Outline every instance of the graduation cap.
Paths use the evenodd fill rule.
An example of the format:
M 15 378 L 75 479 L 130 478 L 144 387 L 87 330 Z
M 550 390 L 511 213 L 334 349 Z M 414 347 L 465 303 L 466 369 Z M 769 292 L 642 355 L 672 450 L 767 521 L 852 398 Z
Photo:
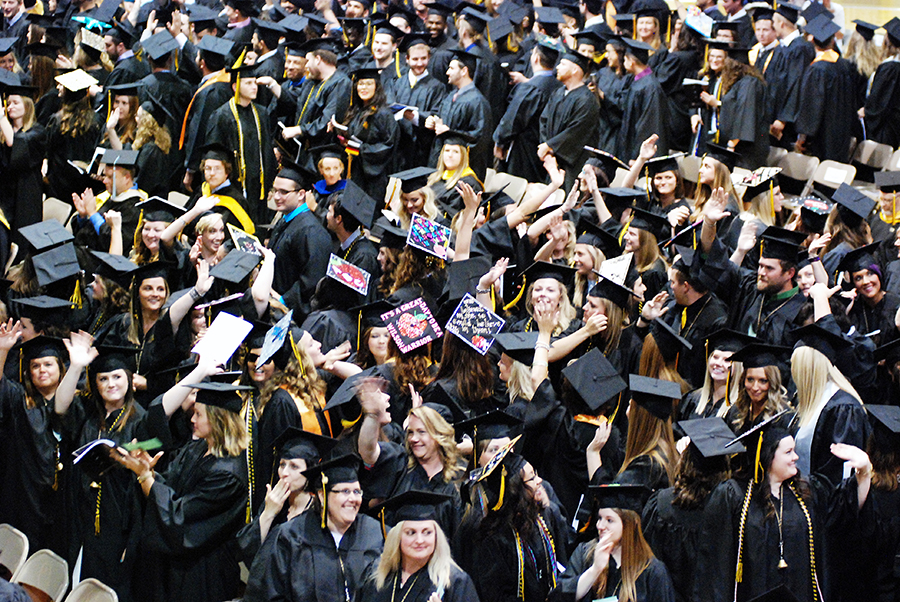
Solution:
M 801 216 L 804 226 L 812 232 L 822 233 L 826 224 L 828 216 L 831 210 L 831 204 L 825 200 L 816 196 L 802 198 L 797 201 L 800 207 Z
M 516 437 L 489 460 L 485 466 L 474 470 L 470 473 L 468 484 L 481 483 L 486 493 L 490 495 L 490 501 L 486 505 L 492 513 L 501 510 L 507 500 L 506 492 L 507 488 L 507 479 L 514 474 L 520 474 L 525 464 L 525 459 L 512 451 L 520 437 Z M 495 495 L 497 499 L 496 503 L 492 502 Z
M 435 137 L 440 141 L 441 145 L 454 145 L 469 148 L 477 142 L 477 138 L 466 133 L 453 130 L 448 130 Z
M 405 35 L 399 45 L 399 50 L 404 53 L 408 52 L 411 47 L 418 45 L 429 45 L 430 35 L 426 31 L 425 33 L 419 32 L 416 32 Z
M 142 42 L 142 48 L 154 61 L 158 61 L 173 52 L 179 49 L 179 44 L 169 31 L 164 29 Z
M 607 39 L 603 37 L 594 29 L 588 29 L 576 33 L 572 36 L 577 40 L 578 45 L 584 44 L 592 46 L 595 52 L 599 52 L 603 50 L 607 42 Z
M 381 315 L 387 312 L 394 307 L 384 299 L 379 300 L 349 309 L 348 312 L 357 316 L 361 336 L 363 328 L 378 327 L 383 328 L 386 326 L 384 322 L 381 318 Z
M 240 394 L 241 391 L 249 391 L 254 390 L 254 387 L 245 385 L 236 385 L 228 383 L 214 382 L 202 382 L 189 385 L 183 385 L 197 390 L 196 402 L 201 403 L 205 405 L 217 407 L 235 413 L 239 413 L 243 406 L 244 402 Z
M 405 354 L 441 337 L 443 333 L 424 299 L 420 297 L 387 312 L 381 316 L 385 323 L 390 335 L 400 351 Z
M 665 240 L 671 237 L 671 231 L 672 229 L 667 217 L 663 215 L 635 207 L 632 211 L 632 218 L 629 224 L 629 228 L 644 230 L 651 234 L 659 241 Z
M 91 86 L 98 85 L 99 81 L 81 69 L 75 69 L 75 70 L 56 76 L 55 81 L 63 86 L 67 90 L 71 92 L 82 92 Z
M 645 168 L 649 177 L 652 178 L 661 173 L 671 171 L 680 174 L 680 170 L 677 159 L 685 154 L 683 153 L 677 153 L 660 157 L 656 157 L 646 161 Z
M 672 267 L 677 270 L 683 273 L 686 277 L 690 277 L 692 273 L 691 268 L 694 262 L 696 255 L 693 247 L 689 246 L 675 245 L 675 251 L 679 258 L 673 263 Z
M 47 220 L 19 228 L 19 233 L 26 241 L 32 251 L 39 252 L 64 243 L 74 240 L 74 236 L 57 221 L 53 219 Z
M 828 11 L 824 6 L 824 5 L 817 1 L 811 1 L 806 8 L 801 11 L 801 15 L 808 24 L 818 17 L 821 16 L 826 16 L 830 19 L 833 19 L 833 14 Z
M 634 401 L 657 418 L 664 421 L 670 419 L 673 409 L 673 402 L 681 399 L 681 388 L 676 382 L 631 374 L 629 374 L 629 388 Z
M 296 183 L 300 188 L 305 190 L 309 183 L 308 173 L 306 169 L 282 155 L 281 163 L 281 167 L 276 177 L 290 180 Z
M 209 275 L 218 279 L 237 285 L 243 283 L 262 260 L 262 257 L 253 253 L 248 253 L 237 249 L 233 249 L 220 261 L 210 269 Z
M 116 14 L 119 10 L 121 2 L 120 0 L 105 0 L 92 12 L 91 17 L 95 20 L 107 25 L 112 25 L 115 21 Z
M 796 597 L 786 585 L 782 583 L 776 587 L 767 591 L 761 595 L 756 597 L 748 602 L 799 602 L 798 598 Z
M 776 366 L 782 363 L 790 349 L 786 347 L 767 344 L 757 342 L 753 342 L 743 347 L 734 353 L 730 359 L 733 362 L 741 362 L 744 369 L 757 368 L 762 368 L 768 366 Z
M 847 253 L 842 259 L 838 266 L 839 270 L 850 272 L 851 275 L 855 272 L 863 270 L 871 270 L 877 273 L 881 279 L 881 268 L 875 256 L 881 244 L 879 240 L 853 250 Z
M 616 25 L 616 29 L 620 30 L 628 34 L 629 38 L 633 34 L 636 17 L 633 13 L 625 13 L 623 14 L 617 14 L 613 17 Z M 627 38 L 623 36 L 616 36 L 616 41 L 624 45 Z
M 524 422 L 521 418 L 514 416 L 503 410 L 498 409 L 455 423 L 454 428 L 458 436 L 463 433 L 470 434 L 473 441 L 477 448 L 478 442 L 506 438 L 512 439 L 522 433 Z
M 570 62 L 578 66 L 584 74 L 589 74 L 591 71 L 591 66 L 592 62 L 591 58 L 578 53 L 570 51 L 567 51 L 560 55 L 559 59 L 560 61 L 565 60 Z
M 306 460 L 308 464 L 317 462 L 325 457 L 334 449 L 338 442 L 336 439 L 315 434 L 290 425 L 276 438 L 274 445 L 279 458 L 283 460 L 300 459 Z
M 693 345 L 676 331 L 674 327 L 663 320 L 655 320 L 651 326 L 651 332 L 659 350 L 665 361 L 670 362 L 677 360 L 679 354 L 685 351 L 693 351 Z
M 255 17 L 252 20 L 253 25 L 260 29 L 277 34 L 281 34 L 285 33 L 285 29 L 280 23 Z
M 103 154 L 101 159 L 101 163 L 111 167 L 136 168 L 139 151 L 133 150 L 120 150 L 106 149 Z
M 454 49 L 451 51 L 452 58 L 460 63 L 467 68 L 470 77 L 474 78 L 479 57 L 474 54 L 461 49 Z
M 106 373 L 121 369 L 134 372 L 136 368 L 136 361 L 135 357 L 140 349 L 135 346 L 120 346 L 96 344 L 94 346 L 99 355 L 94 359 L 90 365 L 90 369 L 93 374 Z
M 612 483 L 600 485 L 591 485 L 588 489 L 596 509 L 611 509 L 630 510 L 640 515 L 644 506 L 653 492 L 645 485 L 639 485 Z
M 743 333 L 729 329 L 720 329 L 708 336 L 705 340 L 705 355 L 708 357 L 713 351 L 736 352 L 754 342 L 755 338 Z
M 253 0 L 224 0 L 223 4 L 234 9 L 239 11 L 245 15 L 253 17 L 259 16 L 260 12 Z
M 595 348 L 562 370 L 562 374 L 570 383 L 587 407 L 595 413 L 607 402 L 614 399 L 628 387 L 614 367 L 599 348 Z
M 777 176 L 782 170 L 782 168 L 776 167 L 760 167 L 755 170 L 743 178 L 738 184 L 745 187 L 745 191 L 742 199 L 744 203 L 749 202 L 758 195 L 767 192 L 771 192 L 777 184 Z
M 60 48 L 58 45 L 44 42 L 36 42 L 26 45 L 24 49 L 26 54 L 30 56 L 43 56 L 55 61 L 59 54 Z
M 54 357 L 64 361 L 68 361 L 68 354 L 61 338 L 39 335 L 27 341 L 23 342 L 18 345 L 25 362 L 46 357 Z
M 442 16 L 446 19 L 448 17 L 454 12 L 455 8 L 447 5 L 439 1 L 429 2 L 424 3 L 426 8 L 427 8 L 428 14 L 434 14 Z
M 487 23 L 493 18 L 483 11 L 482 7 L 469 3 L 463 3 L 467 4 L 458 15 L 464 19 L 479 33 L 484 33 Z
M 165 125 L 168 121 L 177 122 L 175 117 L 160 100 L 156 95 L 148 90 L 144 93 L 148 99 L 139 106 L 144 112 L 149 113 L 160 126 Z
M 614 204 L 620 206 L 628 207 L 636 200 L 642 199 L 646 197 L 646 191 L 632 188 L 616 187 L 608 187 L 599 189 L 608 207 L 612 207 Z
M 565 24 L 565 19 L 561 10 L 553 6 L 536 6 L 534 9 L 536 22 L 543 24 Z
M 711 38 L 713 26 L 715 21 L 711 16 L 701 11 L 693 11 L 689 13 L 685 19 L 685 25 L 697 33 L 704 38 Z
M 717 144 L 709 143 L 708 142 L 705 156 L 717 160 L 725 165 L 732 172 L 741 157 L 738 153 L 734 152 L 723 146 Z
M 131 261 L 124 256 L 95 251 L 91 250 L 91 254 L 98 262 L 94 272 L 99 275 L 115 282 L 124 288 L 128 288 L 128 283 L 130 282 L 132 274 L 138 267 L 135 263 Z
M 345 454 L 320 463 L 307 469 L 302 473 L 309 480 L 324 489 L 329 489 L 336 484 L 359 482 L 358 472 L 361 464 L 359 456 L 352 454 Z M 323 506 L 323 520 L 326 511 Z
M 763 446 L 777 445 L 784 437 L 791 435 L 782 423 L 782 417 L 791 410 L 784 409 L 763 421 L 726 444 L 725 449 L 731 449 L 739 444 L 743 444 L 748 452 L 755 453 L 754 468 L 754 482 L 759 483 L 761 466 L 759 460 L 762 455 Z
M 636 59 L 642 64 L 648 64 L 650 55 L 655 49 L 649 44 L 642 41 L 629 38 L 623 38 L 626 48 L 626 54 L 630 55 Z
M 890 193 L 895 193 L 900 191 L 900 171 L 875 172 L 875 185 L 881 192 Z
M 713 35 L 716 35 L 719 31 L 728 30 L 737 33 L 740 24 L 736 21 L 731 22 L 727 21 L 716 21 L 713 25 Z M 721 42 L 726 45 L 725 47 L 715 46 L 715 47 L 728 51 L 730 42 Z M 714 40 L 704 40 L 704 42 L 710 42 Z
M 735 435 L 722 417 L 711 417 L 678 422 L 678 426 L 690 439 L 690 452 L 695 463 L 702 467 L 709 468 L 720 465 L 732 454 L 745 452 L 746 448 L 740 443 L 727 447 L 726 446 L 735 439 Z
M 840 353 L 846 353 L 853 344 L 842 336 L 831 332 L 823 328 L 819 324 L 813 323 L 791 331 L 791 334 L 797 341 L 794 348 L 809 347 L 818 351 L 824 355 L 834 365 Z
M 448 265 L 447 272 L 448 300 L 462 299 L 467 294 L 474 294 L 480 278 L 490 270 L 492 266 L 491 257 L 485 256 L 477 256 L 464 260 L 453 261 Z
M 799 19 L 801 7 L 790 3 L 778 2 L 775 12 L 783 17 L 791 23 L 796 24 Z
M 539 333 L 535 332 L 503 332 L 495 336 L 494 341 L 497 349 L 515 361 L 517 361 L 527 366 L 531 366 L 534 359 L 535 344 L 537 343 Z
M 590 296 L 608 300 L 617 306 L 623 309 L 627 308 L 630 297 L 638 298 L 637 294 L 629 288 L 610 279 L 601 276 L 591 289 L 588 294 Z
M 838 212 L 842 220 L 849 228 L 854 228 L 867 218 L 876 204 L 876 201 L 843 182 L 838 189 L 832 194 L 832 199 L 838 206 Z
M 834 36 L 841 29 L 839 25 L 835 23 L 831 17 L 822 14 L 809 21 L 805 28 L 806 33 L 811 34 L 815 41 L 821 44 L 828 43 Z M 817 2 L 812 2 L 811 6 L 817 5 Z
M 487 31 L 492 42 L 496 43 L 506 36 L 514 32 L 514 27 L 507 18 L 500 16 L 491 20 L 488 24 Z
M 145 280 L 153 278 L 160 278 L 167 279 L 171 269 L 175 267 L 174 263 L 159 261 L 156 261 L 141 265 L 133 272 L 134 276 L 133 284 L 138 286 Z
M 423 406 L 428 407 L 438 413 L 444 421 L 451 425 L 467 419 L 468 415 L 459 404 L 454 396 L 455 392 L 450 390 L 456 388 L 456 381 L 439 380 L 434 382 L 433 386 L 427 387 L 423 392 Z
M 883 26 L 890 41 L 895 47 L 900 47 L 900 19 L 894 17 Z
M 576 270 L 566 265 L 543 261 L 536 261 L 526 268 L 523 274 L 528 283 L 533 283 L 540 279 L 547 278 L 551 278 L 563 284 L 566 288 L 573 282 Z
M 403 521 L 414 521 L 439 520 L 440 506 L 452 500 L 451 496 L 430 491 L 412 489 L 394 496 L 370 509 L 369 513 L 375 516 L 383 516 L 388 512 L 389 518 L 386 524 L 395 525 Z
M 612 181 L 618 167 L 627 171 L 631 169 L 626 163 L 617 157 L 606 151 L 589 146 L 583 147 L 593 155 L 592 160 L 598 161 L 600 167 L 606 175 L 608 180 Z
M 64 279 L 80 274 L 81 270 L 75 248 L 74 243 L 68 242 L 35 255 L 32 259 L 38 283 L 42 288 Z
M 576 240 L 577 244 L 588 244 L 596 247 L 602 251 L 607 260 L 622 255 L 622 248 L 616 236 L 596 224 L 584 215 L 582 215 L 575 230 L 580 233 Z
M 426 167 L 418 167 L 391 174 L 389 177 L 398 179 L 401 183 L 401 189 L 403 193 L 410 193 L 426 186 L 428 177 L 435 172 L 434 168 Z
M 371 228 L 375 218 L 375 214 L 377 210 L 377 202 L 357 185 L 353 182 L 348 180 L 341 198 L 341 208 L 349 213 L 361 223 L 365 228 Z
M 396 42 L 403 38 L 405 33 L 397 27 L 393 25 L 388 21 L 384 21 L 376 26 L 375 33 L 378 34 L 387 34 Z
M 402 249 L 406 247 L 409 232 L 401 228 L 390 225 L 384 225 L 382 235 L 378 246 L 394 249 Z
M 17 305 L 19 317 L 24 317 L 37 322 L 60 325 L 66 321 L 67 317 L 67 311 L 74 307 L 72 302 L 44 295 L 39 296 L 15 299 L 14 302 Z
M 900 406 L 885 405 L 865 404 L 869 419 L 873 426 L 873 434 L 876 447 L 886 450 L 896 450 L 900 436 Z
M 800 246 L 797 242 L 779 237 L 774 233 L 768 234 L 769 227 L 760 239 L 760 257 L 780 260 L 796 264 L 799 252 Z
M 139 202 L 134 206 L 142 212 L 144 222 L 166 222 L 171 223 L 178 217 L 183 216 L 187 211 L 183 208 L 157 196 L 154 196 L 145 201 Z
M 12 51 L 14 46 L 18 42 L 19 38 L 15 37 L 6 37 L 4 38 L 0 38 L 0 56 L 5 55 Z
M 82 28 L 80 32 L 81 37 L 80 41 L 80 45 L 93 59 L 94 60 L 99 60 L 101 53 L 105 50 L 105 46 L 103 37 L 86 28 Z

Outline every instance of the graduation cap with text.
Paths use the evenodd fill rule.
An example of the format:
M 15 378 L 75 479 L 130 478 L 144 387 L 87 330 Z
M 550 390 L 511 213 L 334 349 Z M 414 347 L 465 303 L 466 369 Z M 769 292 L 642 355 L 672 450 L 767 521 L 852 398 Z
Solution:
M 645 409 L 657 418 L 664 421 L 671 417 L 673 409 L 673 403 L 681 399 L 681 387 L 675 382 L 632 374 L 629 374 L 629 387 L 633 400 L 640 406 Z
M 596 412 L 605 404 L 614 399 L 618 401 L 618 395 L 628 387 L 618 371 L 609 361 L 599 348 L 595 348 L 562 370 L 562 375 L 568 380 L 583 402 L 592 412 Z
M 872 210 L 876 206 L 876 201 L 849 185 L 842 183 L 838 189 L 832 194 L 832 199 L 838 206 L 838 213 L 842 220 L 848 227 L 853 228 L 857 227 L 864 219 L 867 219 Z
M 402 353 L 407 353 L 441 337 L 443 333 L 424 299 L 420 297 L 384 313 L 382 317 L 394 342 Z
M 496 335 L 494 341 L 497 349 L 515 361 L 517 361 L 527 366 L 531 366 L 534 358 L 535 345 L 538 339 L 539 333 L 535 332 L 504 332 Z
M 743 178 L 737 184 L 746 188 L 742 199 L 744 203 L 748 203 L 759 194 L 765 193 L 774 194 L 774 187 L 778 185 L 777 177 L 783 168 L 775 167 L 768 167 L 764 166 L 755 170 Z
M 319 461 L 327 456 L 339 442 L 335 439 L 315 434 L 290 425 L 276 438 L 274 445 L 279 458 L 283 460 L 300 459 L 307 461 L 308 465 Z

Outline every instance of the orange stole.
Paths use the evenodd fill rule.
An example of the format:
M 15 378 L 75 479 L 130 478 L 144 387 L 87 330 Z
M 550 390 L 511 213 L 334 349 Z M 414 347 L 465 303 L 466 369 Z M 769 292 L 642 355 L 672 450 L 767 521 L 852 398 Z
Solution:
M 307 408 L 305 404 L 292 393 L 292 392 L 283 385 L 279 387 L 288 393 L 294 401 L 297 407 L 301 417 L 301 426 L 302 430 L 327 437 L 333 437 L 333 432 L 329 412 L 323 411 L 324 416 L 328 427 L 328 433 L 323 433 L 315 410 Z M 323 399 L 318 399 L 321 406 L 324 406 Z

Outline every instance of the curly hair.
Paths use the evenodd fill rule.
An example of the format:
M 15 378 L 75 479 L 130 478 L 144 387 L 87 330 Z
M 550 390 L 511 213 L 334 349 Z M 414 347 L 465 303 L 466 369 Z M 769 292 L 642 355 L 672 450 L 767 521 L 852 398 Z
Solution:
M 378 292 L 385 296 L 389 296 L 394 286 L 396 271 L 400 258 L 401 250 L 387 247 L 382 247 L 378 250 L 384 254 L 385 258 L 385 267 L 379 280 L 378 285 Z
M 431 274 L 431 268 L 428 261 L 418 252 L 411 247 L 407 246 L 401 251 L 398 264 L 394 272 L 394 282 L 390 293 L 394 293 L 408 285 L 417 285 Z
M 365 115 L 366 119 L 379 111 L 386 103 L 386 95 L 383 87 L 380 78 L 374 78 L 376 85 L 374 96 L 368 101 L 363 101 L 359 95 L 358 90 L 358 84 L 360 80 L 353 81 L 352 96 L 350 106 L 343 122 L 344 126 L 348 124 L 361 114 Z M 369 127 L 365 124 L 364 127 Z
M 763 418 L 769 418 L 789 406 L 786 399 L 787 391 L 782 385 L 781 374 L 777 366 L 764 366 L 764 371 L 769 384 L 768 396 L 763 413 Z M 735 405 L 735 422 L 733 426 L 743 425 L 749 418 L 751 407 L 751 401 L 743 384 L 746 376 L 747 368 L 743 368 L 737 381 L 741 384 Z
M 61 108 L 58 114 L 59 118 L 59 130 L 62 135 L 74 138 L 88 134 L 95 125 L 97 119 L 96 114 L 93 110 L 90 97 L 86 96 L 74 102 L 63 103 Z
M 430 358 L 431 350 L 431 343 L 412 350 L 403 355 L 392 338 L 388 342 L 388 358 L 393 364 L 393 371 L 394 379 L 401 391 L 408 391 L 408 387 L 411 383 L 416 390 L 420 390 L 433 381 L 434 377 L 431 370 L 432 362 Z
M 135 150 L 139 150 L 143 146 L 149 142 L 154 142 L 157 146 L 164 154 L 168 154 L 171 148 L 171 136 L 167 127 L 158 123 L 152 115 L 146 112 L 142 112 L 138 114 L 137 123 L 137 128 L 132 146 Z
M 102 319 L 107 320 L 111 317 L 128 311 L 131 302 L 130 291 L 112 280 L 96 274 L 94 276 L 100 283 L 105 292 L 99 300 L 100 304 L 99 310 L 97 316 Z
M 210 428 L 210 432 L 206 439 L 208 449 L 211 454 L 218 458 L 239 456 L 249 445 L 249 435 L 239 414 L 219 407 L 207 405 L 205 407 Z
M 707 470 L 696 462 L 689 446 L 682 453 L 677 464 L 676 475 L 674 483 L 674 497 L 672 503 L 675 506 L 686 510 L 702 508 L 706 499 L 717 485 L 729 479 L 731 474 L 727 456 L 720 461 L 712 460 Z
M 309 355 L 303 350 L 298 349 L 300 359 L 292 353 L 284 370 L 276 372 L 265 384 L 260 392 L 259 405 L 259 415 L 263 414 L 267 405 L 275 391 L 280 388 L 288 392 L 295 400 L 299 400 L 308 410 L 322 410 L 326 386 L 324 380 L 320 378 Z
M 745 76 L 753 77 L 763 82 L 765 81 L 757 69 L 751 66 L 739 62 L 727 56 L 724 61 L 723 69 L 720 76 L 722 81 L 721 88 L 723 97 L 727 93 L 734 84 Z
M 409 417 L 415 417 L 421 421 L 429 435 L 434 441 L 443 466 L 442 475 L 445 482 L 450 482 L 462 471 L 461 456 L 456 445 L 454 428 L 435 410 L 426 406 L 419 406 L 409 411 Z M 407 438 L 405 445 L 408 456 L 408 468 L 412 469 L 416 466 L 417 460 L 413 455 Z

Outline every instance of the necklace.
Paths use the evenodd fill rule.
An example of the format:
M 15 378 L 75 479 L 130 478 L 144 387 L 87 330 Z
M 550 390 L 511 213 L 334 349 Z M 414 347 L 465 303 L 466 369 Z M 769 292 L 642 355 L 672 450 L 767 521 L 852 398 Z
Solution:
M 396 591 L 397 593 L 398 589 L 402 591 L 402 584 L 397 583 L 401 572 L 399 570 L 394 579 L 394 587 L 392 588 L 392 592 L 391 601 L 394 602 Z M 407 590 L 405 594 L 400 598 L 400 602 L 404 602 L 412 590 L 414 585 L 419 577 L 420 573 L 417 573 L 414 577 Z
M 783 547 L 783 503 L 784 499 L 783 488 L 783 483 L 779 485 L 779 502 L 780 510 L 775 512 L 779 533 L 779 553 L 780 557 L 778 565 L 778 569 L 786 569 L 788 566 L 784 558 Z
M 759 336 L 759 332 L 762 325 L 766 323 L 770 317 L 776 313 L 782 308 L 789 302 L 793 299 L 792 295 L 777 307 L 766 315 L 764 319 L 762 315 L 763 311 L 763 308 L 765 304 L 765 300 L 761 298 L 760 301 L 760 307 L 758 316 L 757 321 L 757 326 L 755 336 Z

